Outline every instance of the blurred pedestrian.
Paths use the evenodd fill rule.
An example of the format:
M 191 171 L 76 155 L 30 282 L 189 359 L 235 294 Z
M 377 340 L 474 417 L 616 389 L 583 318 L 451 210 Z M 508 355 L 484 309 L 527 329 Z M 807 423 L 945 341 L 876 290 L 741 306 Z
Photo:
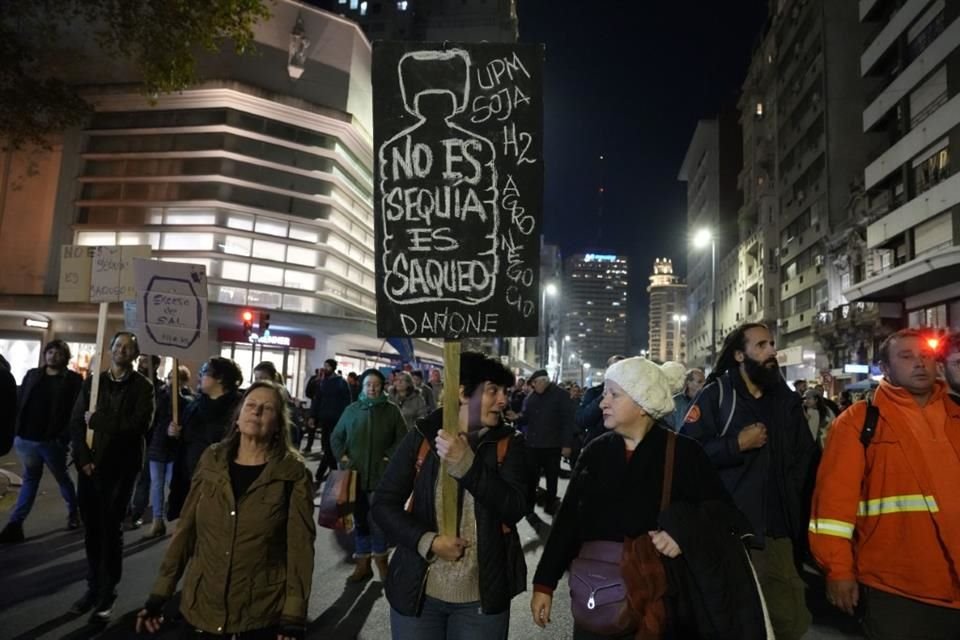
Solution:
M 168 432 L 171 437 L 180 438 L 182 443 L 174 467 L 173 479 L 171 483 L 167 514 L 169 520 L 177 519 L 187 495 L 195 469 L 204 451 L 211 445 L 222 440 L 231 428 L 241 397 L 239 388 L 243 381 L 242 371 L 235 362 L 227 358 L 216 356 L 207 360 L 199 369 L 199 384 L 200 392 L 195 400 L 189 404 L 182 417 L 182 424 L 172 424 Z
M 145 437 L 152 423 L 155 408 L 154 389 L 148 380 L 134 369 L 134 364 L 140 353 L 136 337 L 128 332 L 117 332 L 110 341 L 111 367 L 99 374 L 99 393 L 95 407 L 90 411 L 92 377 L 86 381 L 74 405 L 70 422 L 73 455 L 78 469 L 78 503 L 84 526 L 86 557 L 88 568 L 86 593 L 71 606 L 70 613 L 77 615 L 92 611 L 90 623 L 103 624 L 109 622 L 118 584 L 122 575 L 123 547 L 122 521 L 129 503 L 137 475 L 143 465 Z M 87 429 L 92 431 L 92 447 L 87 444 Z
M 144 456 L 143 467 L 138 475 L 131 500 L 124 522 L 124 530 L 137 530 L 143 525 L 143 516 L 149 504 L 150 494 L 150 472 L 148 456 Z M 161 386 L 158 376 L 158 370 L 162 362 L 160 357 L 156 355 L 141 354 L 138 358 L 136 371 L 149 380 L 154 390 L 155 406 L 159 405 Z M 156 422 L 157 413 L 155 409 L 153 422 L 145 437 L 145 448 L 149 448 Z
M 309 472 L 290 439 L 289 417 L 282 388 L 274 382 L 258 381 L 244 392 L 236 419 L 223 442 L 208 447 L 200 458 L 179 524 L 166 553 L 150 595 L 143 609 L 137 615 L 136 630 L 155 633 L 163 622 L 162 611 L 183 575 L 184 581 L 180 610 L 188 625 L 183 638 L 217 638 L 224 637 L 284 640 L 303 639 L 311 590 L 314 561 L 313 489 Z
M 368 516 L 374 492 L 392 455 L 407 432 L 406 424 L 398 407 L 389 401 L 384 392 L 385 377 L 376 369 L 368 369 L 361 377 L 362 392 L 358 401 L 349 405 L 343 412 L 331 436 L 332 451 L 341 468 L 355 470 L 357 474 L 354 518 L 355 568 L 347 580 L 352 583 L 362 582 L 372 576 L 371 562 L 375 561 L 382 581 L 386 578 L 388 550 L 386 540 L 379 526 Z
M 152 433 L 148 444 L 147 455 L 150 471 L 150 504 L 153 518 L 150 530 L 144 536 L 145 540 L 164 536 L 166 532 L 165 515 L 166 493 L 173 480 L 174 464 L 177 459 L 182 443 L 180 438 L 171 436 L 171 427 L 182 424 L 188 406 L 196 398 L 192 395 L 191 372 L 185 365 L 178 365 L 178 415 L 174 419 L 172 402 L 174 390 L 172 386 L 172 375 L 168 375 L 166 384 L 161 387 L 157 396 L 157 406 Z
M 426 401 L 416 388 L 412 375 L 404 371 L 396 374 L 394 385 L 389 394 L 390 401 L 397 405 L 402 414 L 408 430 L 415 428 L 416 422 L 428 414 Z
M 417 428 L 407 434 L 391 459 L 374 498 L 373 518 L 398 545 L 389 565 L 385 591 L 391 608 L 391 633 L 394 640 L 484 638 L 500 640 L 507 639 L 511 599 L 526 588 L 526 565 L 515 525 L 528 510 L 526 502 L 526 474 L 523 437 L 503 422 L 502 413 L 507 401 L 507 388 L 513 384 L 513 375 L 498 361 L 478 353 L 463 352 L 460 361 L 459 436 L 451 436 L 442 429 L 443 409 L 437 410 L 419 422 Z M 443 492 L 441 461 L 458 486 L 457 531 L 452 535 L 441 535 Z
M 7 454 L 13 446 L 15 438 L 18 406 L 17 405 L 17 383 L 11 372 L 10 363 L 0 354 L 0 456 Z
M 23 525 L 33 506 L 45 466 L 49 468 L 57 482 L 67 508 L 67 528 L 73 530 L 80 526 L 77 496 L 75 486 L 67 468 L 67 456 L 70 414 L 82 387 L 82 377 L 66 368 L 71 356 L 69 347 L 63 340 L 52 340 L 44 346 L 44 366 L 32 369 L 23 378 L 17 404 L 1 409 L 11 415 L 16 425 L 15 451 L 23 467 L 23 482 L 7 525 L 0 534 L 0 543 L 16 543 L 24 540 Z
M 424 383 L 424 378 L 423 371 L 418 369 L 410 372 L 416 389 L 424 399 L 426 406 L 426 413 L 432 413 L 437 407 L 437 400 L 431 387 Z
M 562 456 L 569 458 L 572 454 L 576 429 L 574 418 L 576 408 L 568 393 L 549 380 L 546 370 L 541 369 L 532 374 L 529 382 L 534 391 L 525 400 L 523 411 L 518 415 L 507 414 L 524 427 L 530 464 L 530 478 L 528 482 L 528 505 L 530 512 L 527 518 L 532 526 L 538 527 L 544 523 L 533 510 L 536 503 L 536 492 L 542 472 L 546 479 L 546 492 L 544 498 L 544 510 L 549 515 L 554 515 L 558 506 L 558 483 Z
M 315 431 L 319 430 L 323 452 L 323 456 L 316 472 L 315 481 L 319 485 L 328 471 L 337 468 L 337 459 L 331 445 L 331 436 L 335 427 L 346 409 L 351 403 L 350 390 L 342 376 L 337 373 L 337 361 L 331 358 L 324 362 L 325 374 L 315 393 L 315 398 L 311 408 L 311 414 L 314 422 L 315 430 L 310 432 L 304 452 L 309 452 L 313 444 Z
M 703 386 L 705 381 L 705 375 L 703 370 L 698 368 L 693 368 L 686 371 L 684 379 L 684 388 L 672 397 L 675 405 L 674 411 L 669 416 L 665 417 L 665 421 L 676 431 L 681 427 L 686 417 L 687 413 Z

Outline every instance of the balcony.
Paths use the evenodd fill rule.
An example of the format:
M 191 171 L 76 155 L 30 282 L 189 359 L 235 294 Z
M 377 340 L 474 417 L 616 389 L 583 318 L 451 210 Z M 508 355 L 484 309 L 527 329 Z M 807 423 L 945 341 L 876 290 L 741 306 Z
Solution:
M 861 57 L 860 66 L 862 76 L 866 77 L 872 70 L 886 52 L 920 15 L 929 4 L 929 0 L 907 0 L 902 7 L 887 23 L 866 48 Z M 861 3 L 861 14 L 864 8 Z
M 809 267 L 795 277 L 785 282 L 781 285 L 781 298 L 786 299 L 795 296 L 799 293 L 811 287 L 824 281 L 826 276 L 824 265 L 814 265 Z

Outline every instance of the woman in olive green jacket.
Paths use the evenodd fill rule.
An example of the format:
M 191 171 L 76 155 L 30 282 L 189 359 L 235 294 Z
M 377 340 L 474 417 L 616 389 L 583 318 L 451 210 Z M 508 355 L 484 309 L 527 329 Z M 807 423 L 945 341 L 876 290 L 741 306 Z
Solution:
M 181 611 L 190 627 L 190 638 L 239 634 L 244 638 L 285 639 L 296 640 L 304 637 L 314 561 L 313 489 L 310 474 L 290 440 L 289 414 L 280 386 L 267 381 L 254 383 L 244 394 L 234 427 L 222 443 L 207 448 L 196 469 L 178 526 L 163 561 L 158 578 L 145 607 L 138 614 L 136 629 L 154 632 L 161 626 L 163 605 L 173 594 L 181 575 L 185 573 Z
M 349 582 L 360 582 L 372 576 L 371 559 L 375 559 L 381 580 L 385 580 L 388 566 L 387 559 L 388 550 L 383 532 L 368 518 L 372 493 L 380 481 L 389 459 L 407 432 L 406 424 L 399 408 L 383 394 L 385 378 L 377 369 L 368 369 L 361 377 L 361 394 L 358 400 L 346 408 L 337 424 L 331 438 L 332 449 L 342 468 L 357 470 L 356 497 L 354 515 L 355 558 L 357 562 L 353 574 L 347 578 Z

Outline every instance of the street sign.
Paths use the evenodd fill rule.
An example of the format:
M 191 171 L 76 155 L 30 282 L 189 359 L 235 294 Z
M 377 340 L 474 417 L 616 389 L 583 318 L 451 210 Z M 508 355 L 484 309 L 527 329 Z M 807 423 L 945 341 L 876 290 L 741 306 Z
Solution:
M 136 333 L 143 353 L 194 361 L 203 361 L 209 356 L 208 337 L 207 281 L 204 266 L 136 259 L 134 263 L 135 282 L 137 294 Z
M 375 174 L 375 214 L 377 329 L 380 337 L 426 337 L 456 339 L 489 336 L 533 336 L 539 333 L 539 263 L 543 176 L 542 143 L 542 75 L 544 52 L 542 45 L 376 42 L 373 51 Z

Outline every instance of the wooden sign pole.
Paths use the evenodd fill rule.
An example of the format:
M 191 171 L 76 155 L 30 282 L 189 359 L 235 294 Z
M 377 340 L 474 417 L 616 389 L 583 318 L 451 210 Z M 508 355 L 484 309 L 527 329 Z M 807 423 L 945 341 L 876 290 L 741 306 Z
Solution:
M 91 413 L 95 412 L 98 400 L 100 381 L 100 374 L 103 369 L 103 355 L 106 351 L 103 344 L 105 339 L 106 325 L 109 306 L 109 302 L 100 302 L 99 307 L 96 340 L 96 345 L 97 351 L 93 360 L 94 366 L 92 372 L 90 403 L 88 409 Z M 93 431 L 88 425 L 86 432 L 86 443 L 89 448 L 93 449 Z
M 457 438 L 460 431 L 459 417 L 460 411 L 459 388 L 461 343 L 457 341 L 444 341 L 443 429 L 446 433 Z M 457 536 L 458 485 L 456 480 L 447 473 L 446 464 L 441 467 L 442 504 L 441 525 L 441 535 Z
M 171 387 L 172 409 L 173 422 L 179 425 L 179 388 L 180 384 L 179 379 L 179 362 L 177 358 L 173 358 L 173 368 L 171 372 Z

